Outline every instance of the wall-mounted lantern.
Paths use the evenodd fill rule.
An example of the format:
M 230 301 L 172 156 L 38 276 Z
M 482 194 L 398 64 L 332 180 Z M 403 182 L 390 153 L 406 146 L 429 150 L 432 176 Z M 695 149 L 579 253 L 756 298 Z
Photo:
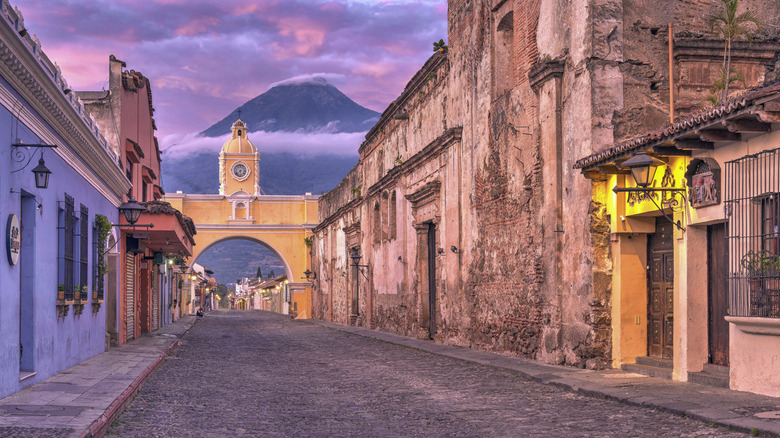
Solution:
M 43 158 L 41 153 L 38 166 L 32 169 L 35 176 L 36 187 L 39 188 L 44 189 L 48 187 L 49 176 L 52 172 L 45 166 L 45 162 Z
M 118 207 L 119 211 L 123 214 L 128 223 L 133 227 L 139 219 L 141 214 L 142 213 L 148 210 L 143 206 L 137 203 L 135 199 L 131 197 L 128 202 L 122 204 Z
M 654 179 L 656 171 L 658 167 L 665 164 L 664 162 L 648 155 L 643 150 L 622 163 L 621 166 L 629 168 L 634 179 L 637 185 L 642 188 L 646 188 Z
M 666 187 L 654 188 L 656 187 L 648 187 L 654 179 L 658 167 L 667 163 L 650 156 L 645 151 L 640 151 L 627 160 L 621 163 L 621 167 L 627 167 L 630 171 L 638 187 L 617 187 L 613 188 L 613 193 L 637 193 L 670 192 L 681 197 L 684 202 L 683 205 L 687 205 L 686 192 L 684 188 Z M 663 209 L 655 200 L 652 196 L 648 196 L 660 213 L 676 226 L 680 230 L 685 231 L 679 220 L 675 222 Z M 675 199 L 671 201 L 675 206 L 679 206 L 679 201 Z
M 56 148 L 58 145 L 38 144 L 28 144 L 22 143 L 19 139 L 16 143 L 10 144 L 14 150 L 13 157 L 15 161 L 20 162 L 27 161 L 21 168 L 12 171 L 11 173 L 19 172 L 27 167 L 34 157 L 34 151 L 29 150 L 30 148 L 41 149 L 40 156 L 38 165 L 31 170 L 34 174 L 36 187 L 40 189 L 44 189 L 48 187 L 49 177 L 52 172 L 45 166 L 45 162 L 43 158 L 43 149 L 48 148 Z

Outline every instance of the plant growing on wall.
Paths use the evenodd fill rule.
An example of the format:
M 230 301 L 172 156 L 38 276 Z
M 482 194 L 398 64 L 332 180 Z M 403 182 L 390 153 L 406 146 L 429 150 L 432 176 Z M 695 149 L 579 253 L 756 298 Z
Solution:
M 753 24 L 759 32 L 763 29 L 756 15 L 751 11 L 747 11 L 737 15 L 737 10 L 739 6 L 739 0 L 722 0 L 724 6 L 722 10 L 710 16 L 709 21 L 712 31 L 724 39 L 724 57 L 722 70 L 723 88 L 719 101 L 725 101 L 728 97 L 730 81 L 732 83 L 731 54 L 732 43 L 735 38 L 744 36 L 751 42 L 752 36 L 748 25 Z
M 95 226 L 97 229 L 98 240 L 97 245 L 98 258 L 97 263 L 97 276 L 103 276 L 108 272 L 106 260 L 106 244 L 108 236 L 111 232 L 112 226 L 107 217 L 100 214 L 96 214 L 95 219 Z
M 351 193 L 356 197 L 360 197 L 361 195 L 361 186 L 359 185 L 357 186 L 352 188 Z
M 311 249 L 313 244 L 313 240 L 312 237 L 305 237 L 304 240 L 304 244 L 305 244 L 307 248 Z
M 434 42 L 433 45 L 433 51 L 436 52 L 442 52 L 442 53 L 447 51 L 448 47 L 443 40 L 444 39 L 440 39 L 438 42 Z

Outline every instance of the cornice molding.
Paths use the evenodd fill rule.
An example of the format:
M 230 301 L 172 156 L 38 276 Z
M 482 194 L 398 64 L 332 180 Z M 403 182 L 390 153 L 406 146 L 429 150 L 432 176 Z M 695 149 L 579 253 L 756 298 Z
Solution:
M 31 128 L 41 130 L 35 133 L 43 140 L 61 146 L 54 150 L 59 155 L 99 190 L 103 184 L 110 190 L 110 198 L 119 198 L 130 189 L 130 184 L 117 164 L 118 157 L 111 151 L 107 142 L 100 134 L 99 128 L 92 117 L 85 111 L 83 103 L 72 91 L 65 93 L 69 88 L 58 66 L 52 63 L 41 50 L 40 43 L 35 36 L 30 36 L 28 32 L 24 37 L 19 34 L 19 30 L 25 30 L 21 13 L 16 9 L 12 9 L 8 0 L 2 0 L 0 31 L 0 73 L 38 115 L 64 140 L 65 145 L 53 135 L 45 125 L 36 122 Z M 27 109 L 5 89 L 5 105 L 13 114 L 21 116 Z M 32 114 L 25 114 L 27 121 L 38 119 Z

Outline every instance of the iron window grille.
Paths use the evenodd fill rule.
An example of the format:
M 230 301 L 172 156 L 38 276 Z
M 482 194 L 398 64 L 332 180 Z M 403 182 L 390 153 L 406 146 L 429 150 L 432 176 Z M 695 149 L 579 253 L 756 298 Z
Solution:
M 780 149 L 773 149 L 742 157 L 726 163 L 725 176 L 725 212 L 727 220 L 727 236 L 729 244 L 727 284 L 729 296 L 728 314 L 734 316 L 780 318 Z
M 80 298 L 82 301 L 87 299 L 87 293 L 89 273 L 88 264 L 89 248 L 88 241 L 89 233 L 88 208 L 82 204 L 80 206 L 80 233 L 79 237 L 80 241 L 80 249 L 79 253 L 80 259 L 80 266 L 79 277 L 81 289 L 81 293 Z
M 59 283 L 64 286 L 64 300 L 69 301 L 74 300 L 74 263 L 75 259 L 74 254 L 74 198 L 65 194 L 64 208 L 60 210 L 60 223 L 59 230 L 60 250 L 58 268 L 58 272 Z

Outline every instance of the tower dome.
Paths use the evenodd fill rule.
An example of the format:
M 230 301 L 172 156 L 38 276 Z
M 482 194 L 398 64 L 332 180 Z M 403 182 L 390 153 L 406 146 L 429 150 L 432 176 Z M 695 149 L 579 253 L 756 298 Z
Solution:
M 257 149 L 251 141 L 247 137 L 247 128 L 245 123 L 240 118 L 231 126 L 232 138 L 225 143 L 222 148 L 222 153 L 235 154 L 252 154 L 257 153 Z

